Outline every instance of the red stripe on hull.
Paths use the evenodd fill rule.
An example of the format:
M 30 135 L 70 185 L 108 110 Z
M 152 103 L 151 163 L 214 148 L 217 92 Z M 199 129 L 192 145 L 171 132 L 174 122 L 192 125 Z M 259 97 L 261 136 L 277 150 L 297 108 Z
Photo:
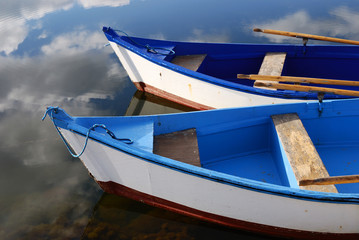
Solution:
M 137 89 L 141 91 L 150 93 L 152 94 L 177 103 L 193 108 L 197 110 L 208 110 L 213 109 L 215 108 L 211 107 L 194 102 L 180 97 L 149 85 L 142 82 L 133 82 Z
M 302 231 L 270 226 L 249 222 L 239 220 L 201 211 L 163 199 L 134 190 L 113 182 L 102 182 L 98 181 L 98 183 L 102 189 L 106 192 L 126 197 L 152 206 L 161 208 L 181 214 L 197 218 L 203 220 L 226 226 L 247 231 L 261 234 L 294 239 L 318 239 L 335 240 L 339 239 L 344 240 L 359 240 L 359 234 L 343 234 L 323 233 Z

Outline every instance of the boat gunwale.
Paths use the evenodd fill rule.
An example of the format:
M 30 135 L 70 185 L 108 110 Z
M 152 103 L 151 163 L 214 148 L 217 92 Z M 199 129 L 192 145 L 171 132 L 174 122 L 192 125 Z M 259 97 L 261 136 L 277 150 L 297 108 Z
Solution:
M 115 30 L 109 27 L 103 27 L 103 30 L 108 40 L 113 42 L 138 55 L 151 62 L 168 69 L 200 81 L 206 82 L 212 84 L 237 91 L 241 91 L 252 94 L 268 97 L 272 97 L 284 99 L 313 100 L 317 100 L 318 98 L 317 93 L 311 92 L 300 92 L 289 90 L 284 90 L 278 91 L 267 89 L 261 88 L 257 88 L 227 81 L 227 80 L 215 77 L 202 73 L 190 70 L 167 61 L 158 59 L 150 56 L 150 54 L 142 50 L 134 45 L 123 40 L 122 37 L 132 38 L 129 36 L 121 36 L 117 34 Z M 282 46 L 291 47 L 295 45 L 285 44 L 280 45 L 272 44 L 266 44 L 258 45 L 260 44 L 232 43 L 220 43 L 223 44 L 233 45 L 264 46 Z M 349 99 L 354 97 L 341 95 L 337 95 L 326 92 L 325 99 Z M 181 43 L 182 42 L 159 40 L 151 40 L 152 41 L 165 42 L 172 45 Z M 312 45 L 311 47 L 319 46 L 323 46 L 327 47 L 332 45 Z M 216 43 L 204 43 L 207 44 L 218 44 Z M 137 38 L 144 40 L 147 38 Z
M 262 182 L 228 174 L 195 166 L 177 161 L 172 159 L 151 153 L 141 149 L 128 146 L 127 144 L 113 139 L 98 132 L 92 131 L 89 136 L 90 139 L 99 143 L 133 156 L 142 160 L 148 162 L 188 174 L 203 178 L 209 180 L 237 187 L 275 195 L 303 200 L 345 204 L 359 204 L 359 193 L 326 193 L 304 190 Z M 56 115 L 53 115 L 53 121 L 56 126 L 60 124 L 59 128 L 63 128 L 72 132 L 86 137 L 88 129 L 75 122 L 78 119 L 87 119 L 93 117 L 71 117 L 63 109 L 58 109 L 58 113 L 61 111 L 72 120 L 66 119 L 56 118 Z M 129 116 L 132 118 L 154 118 L 155 116 Z M 222 111 L 231 110 L 231 108 L 226 109 L 221 109 Z M 113 117 L 100 117 L 103 118 L 115 118 Z M 196 112 L 192 112 L 189 114 L 196 114 Z M 219 111 L 217 110 L 206 110 L 209 111 Z M 175 113 L 178 114 L 187 114 L 185 113 Z

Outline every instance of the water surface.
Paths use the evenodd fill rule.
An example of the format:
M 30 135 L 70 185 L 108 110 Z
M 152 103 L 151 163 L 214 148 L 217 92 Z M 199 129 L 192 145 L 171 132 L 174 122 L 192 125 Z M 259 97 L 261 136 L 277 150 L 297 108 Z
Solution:
M 170 40 L 218 42 L 261 43 L 295 43 L 300 44 L 300 40 L 254 33 L 251 28 L 256 27 L 300 32 L 359 40 L 359 2 L 349 0 L 307 0 L 299 1 L 277 0 L 226 0 L 222 1 L 204 0 L 134 0 L 58 0 L 54 1 L 36 0 L 30 1 L 20 0 L 2 1 L 0 5 L 0 170 L 0 239 L 266 239 L 262 237 L 220 227 L 144 205 L 121 197 L 105 194 L 90 177 L 80 161 L 70 156 L 49 120 L 41 122 L 41 118 L 47 106 L 60 106 L 73 115 L 104 115 L 108 116 L 165 113 L 191 110 L 150 96 L 138 93 L 110 47 L 103 47 L 107 42 L 101 30 L 103 26 L 110 26 L 136 36 Z

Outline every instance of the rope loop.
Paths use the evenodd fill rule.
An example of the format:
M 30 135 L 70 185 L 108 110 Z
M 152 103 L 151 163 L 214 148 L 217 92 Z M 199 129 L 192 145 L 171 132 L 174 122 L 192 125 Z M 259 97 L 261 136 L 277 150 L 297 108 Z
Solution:
M 167 56 L 174 55 L 175 53 L 176 52 L 172 49 L 165 48 L 159 47 L 153 47 L 148 44 L 144 45 L 137 42 L 130 36 L 125 32 L 121 30 L 115 29 L 113 29 L 113 31 L 122 33 L 123 34 L 131 41 L 135 44 L 141 47 L 142 47 L 146 48 L 148 52 L 155 54 Z
M 72 149 L 61 132 L 58 127 L 54 122 L 53 113 L 57 113 L 59 109 L 58 107 L 48 107 L 43 117 L 42 116 L 42 121 L 46 118 L 47 114 L 49 116 L 53 123 L 57 131 L 64 143 L 67 149 L 72 156 L 76 158 L 80 157 L 84 152 L 86 148 L 88 143 L 88 139 L 90 138 L 90 133 L 91 131 L 95 131 L 95 128 L 103 128 L 106 132 L 106 133 L 110 135 L 113 139 L 121 141 L 127 144 L 132 144 L 133 140 L 126 138 L 117 138 L 114 133 L 107 128 L 104 124 L 95 124 L 89 128 L 86 134 L 85 142 L 83 147 L 79 154 L 74 153 Z
M 49 116 L 52 121 L 53 119 L 52 114 L 55 113 L 55 115 L 58 111 L 58 107 L 57 106 L 55 107 L 49 106 L 51 107 L 48 107 L 43 117 L 42 116 L 42 121 L 44 121 L 47 115 Z

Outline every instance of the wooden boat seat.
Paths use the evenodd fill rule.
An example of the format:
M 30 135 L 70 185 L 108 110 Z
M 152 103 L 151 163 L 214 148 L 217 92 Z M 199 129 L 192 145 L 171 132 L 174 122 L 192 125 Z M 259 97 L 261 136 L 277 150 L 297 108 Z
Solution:
M 180 131 L 154 136 L 153 153 L 159 155 L 166 157 L 186 163 L 197 166 L 201 167 L 198 146 L 197 138 L 196 129 L 189 129 Z
M 258 75 L 281 76 L 284 64 L 286 57 L 286 53 L 282 52 L 268 52 L 265 56 L 264 58 L 260 69 Z M 266 87 L 255 86 L 256 83 L 261 82 L 263 82 L 259 80 L 255 80 L 254 85 L 255 87 L 267 89 Z M 266 81 L 264 82 L 267 83 L 271 83 L 267 81 Z M 271 82 L 273 83 L 278 83 L 276 82 Z
M 291 113 L 289 114 L 273 115 L 272 118 L 278 137 L 282 145 L 299 186 L 299 182 L 305 179 L 327 178 L 329 175 L 317 151 L 302 123 L 299 117 L 296 113 Z M 301 189 L 316 191 L 337 193 L 338 191 L 334 185 L 309 185 L 307 186 L 300 186 Z
M 196 71 L 197 71 L 200 66 L 207 55 L 205 54 L 201 54 L 197 55 L 188 55 L 176 56 L 172 59 L 171 63 L 178 65 L 191 70 Z

